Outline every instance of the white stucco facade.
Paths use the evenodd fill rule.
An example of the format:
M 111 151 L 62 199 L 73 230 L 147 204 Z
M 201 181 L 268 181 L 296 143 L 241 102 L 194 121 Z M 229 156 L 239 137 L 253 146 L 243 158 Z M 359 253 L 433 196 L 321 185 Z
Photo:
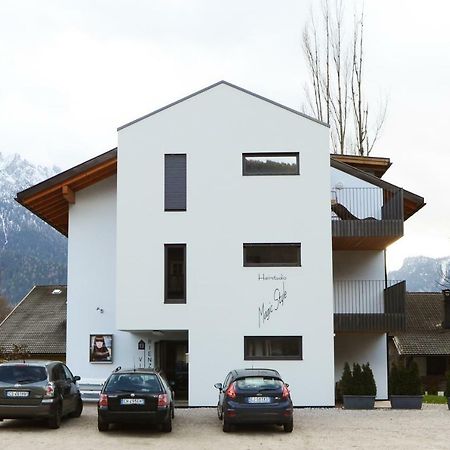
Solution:
M 346 187 L 368 187 L 368 183 L 334 169 L 330 169 L 328 127 L 226 84 L 219 85 L 121 129 L 118 134 L 118 174 L 78 192 L 69 212 L 69 244 L 67 360 L 69 366 L 85 380 L 104 380 L 114 367 L 155 366 L 161 358 L 162 342 L 186 342 L 185 360 L 188 365 L 188 405 L 193 406 L 214 406 L 217 402 L 217 393 L 212 384 L 221 381 L 231 368 L 268 367 L 277 369 L 289 384 L 295 406 L 334 406 L 334 383 L 340 377 L 344 362 L 370 362 L 375 374 L 380 399 L 387 395 L 386 335 L 333 335 L 333 280 L 381 280 L 385 278 L 383 251 L 332 251 L 330 208 L 330 177 L 332 191 L 340 181 Z M 244 358 L 244 336 L 302 336 L 302 360 L 249 361 Z M 301 263 L 300 267 L 243 267 L 243 243 L 301 243 Z M 255 152 L 299 152 L 300 174 L 291 176 L 242 176 L 242 154 Z M 186 304 L 168 304 L 164 302 L 164 244 L 186 244 Z M 187 211 L 164 211 L 164 158 L 165 154 L 187 154 Z M 114 335 L 112 364 L 89 363 L 89 335 Z M 138 341 L 145 341 L 145 351 L 137 350 Z

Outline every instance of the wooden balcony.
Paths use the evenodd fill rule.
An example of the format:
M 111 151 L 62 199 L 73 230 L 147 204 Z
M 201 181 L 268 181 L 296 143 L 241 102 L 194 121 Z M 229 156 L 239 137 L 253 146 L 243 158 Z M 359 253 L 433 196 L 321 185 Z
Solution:
M 406 285 L 405 281 L 365 280 L 334 281 L 334 332 L 390 332 L 403 331 L 406 325 L 405 312 L 405 299 Z
M 331 209 L 333 250 L 382 250 L 403 236 L 404 213 L 403 208 L 403 189 L 389 190 L 378 188 L 343 188 L 332 190 L 331 195 Z

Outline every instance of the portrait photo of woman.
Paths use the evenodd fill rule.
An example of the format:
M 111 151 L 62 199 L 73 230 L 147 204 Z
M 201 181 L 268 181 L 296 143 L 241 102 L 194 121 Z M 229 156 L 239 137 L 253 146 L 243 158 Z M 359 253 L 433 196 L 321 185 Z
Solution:
M 95 363 L 112 363 L 112 335 L 90 335 L 90 362 Z

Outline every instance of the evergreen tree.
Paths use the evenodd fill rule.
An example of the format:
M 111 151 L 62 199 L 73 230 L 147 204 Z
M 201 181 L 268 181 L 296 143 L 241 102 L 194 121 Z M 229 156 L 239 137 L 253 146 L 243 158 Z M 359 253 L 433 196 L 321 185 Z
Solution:
M 341 378 L 340 384 L 340 388 L 342 393 L 342 395 L 353 395 L 353 388 L 352 390 L 353 384 L 353 379 L 351 370 L 348 362 L 346 362 L 344 366 L 343 374 Z
M 362 365 L 362 372 L 364 384 L 364 391 L 365 395 L 371 395 L 375 396 L 377 391 L 375 381 L 372 370 L 370 367 L 369 363 Z
M 354 363 L 353 366 L 353 395 L 365 395 L 364 388 L 364 380 L 362 371 L 361 367 L 358 363 Z

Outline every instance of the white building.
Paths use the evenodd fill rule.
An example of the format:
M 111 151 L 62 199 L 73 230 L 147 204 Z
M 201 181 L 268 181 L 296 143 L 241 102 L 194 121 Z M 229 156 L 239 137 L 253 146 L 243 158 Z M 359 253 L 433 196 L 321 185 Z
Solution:
M 376 377 L 379 398 L 387 398 L 387 333 L 404 327 L 404 283 L 390 285 L 385 274 L 385 247 L 403 235 L 403 221 L 424 205 L 424 199 L 379 179 L 390 164 L 386 158 L 332 157 L 330 177 L 329 127 L 305 115 L 226 82 L 220 82 L 119 128 L 118 147 L 18 194 L 18 201 L 69 238 L 68 272 L 67 364 L 85 379 L 105 379 L 115 366 L 148 366 L 161 368 L 175 385 L 177 398 L 186 398 L 190 406 L 215 405 L 218 392 L 212 387 L 232 368 L 265 366 L 277 369 L 289 384 L 296 406 L 333 406 L 335 380 L 340 378 L 344 362 L 370 362 Z M 107 361 L 95 361 L 89 347 L 100 334 L 107 348 Z

